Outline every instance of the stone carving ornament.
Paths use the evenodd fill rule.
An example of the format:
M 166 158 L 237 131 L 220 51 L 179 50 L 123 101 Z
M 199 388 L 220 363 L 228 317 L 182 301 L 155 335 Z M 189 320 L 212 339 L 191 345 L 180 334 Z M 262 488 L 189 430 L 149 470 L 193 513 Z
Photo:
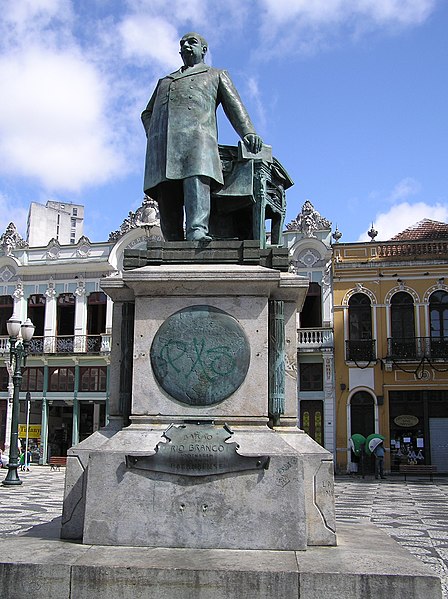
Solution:
M 157 202 L 148 196 L 145 196 L 141 206 L 134 212 L 130 211 L 127 218 L 125 218 L 119 229 L 110 233 L 109 237 L 109 241 L 115 241 L 119 239 L 124 235 L 135 228 L 145 226 L 149 227 L 160 226 L 160 217 Z
M 298 231 L 304 234 L 305 237 L 315 237 L 314 232 L 320 230 L 327 230 L 331 229 L 331 222 L 319 214 L 309 200 L 306 200 L 301 211 L 293 221 L 286 225 L 287 231 Z
M 3 250 L 4 255 L 11 256 L 14 249 L 22 249 L 28 247 L 27 242 L 20 236 L 14 223 L 10 222 L 6 229 L 5 233 L 0 237 L 0 244 Z

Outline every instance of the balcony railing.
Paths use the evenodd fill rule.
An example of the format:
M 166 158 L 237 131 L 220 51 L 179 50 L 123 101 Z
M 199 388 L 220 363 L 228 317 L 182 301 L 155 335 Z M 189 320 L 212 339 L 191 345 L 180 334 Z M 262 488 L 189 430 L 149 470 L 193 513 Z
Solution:
M 424 358 L 442 360 L 448 360 L 448 337 L 413 337 L 409 338 L 388 338 L 387 342 L 388 348 L 387 353 L 387 357 L 393 360 L 400 360 L 405 361 L 420 360 Z
M 369 339 L 364 340 L 346 340 L 346 361 L 363 362 L 376 361 L 375 340 Z
M 111 347 L 111 334 L 104 334 L 102 335 L 82 335 L 60 336 L 33 337 L 30 343 L 30 354 L 34 355 L 45 354 L 58 354 L 85 353 L 89 354 L 106 353 L 110 353 Z M 9 352 L 9 337 L 0 337 L 0 353 L 4 354 Z
M 306 351 L 307 350 L 317 350 L 324 347 L 333 347 L 333 330 L 328 328 L 319 328 L 313 329 L 307 328 L 298 330 L 298 350 Z

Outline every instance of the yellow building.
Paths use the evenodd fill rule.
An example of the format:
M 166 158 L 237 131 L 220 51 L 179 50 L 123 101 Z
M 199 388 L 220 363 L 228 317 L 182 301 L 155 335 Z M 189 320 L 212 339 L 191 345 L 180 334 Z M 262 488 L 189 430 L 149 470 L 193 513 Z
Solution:
M 336 413 L 336 459 L 338 472 L 357 471 L 357 459 L 350 449 L 350 437 L 356 433 L 366 436 L 372 433 L 384 434 L 386 451 L 385 470 L 397 471 L 400 464 L 433 464 L 441 473 L 448 470 L 448 224 L 426 219 L 385 242 L 336 243 L 333 248 L 334 322 Z M 371 468 L 371 458 L 367 458 L 367 468 Z M 377 236 L 372 229 L 371 237 Z

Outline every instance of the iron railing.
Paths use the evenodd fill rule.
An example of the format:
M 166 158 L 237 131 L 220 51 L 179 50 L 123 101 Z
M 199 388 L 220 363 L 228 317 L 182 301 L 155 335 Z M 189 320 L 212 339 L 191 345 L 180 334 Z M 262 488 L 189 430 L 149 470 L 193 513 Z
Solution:
M 363 340 L 346 340 L 346 361 L 362 362 L 366 362 L 375 361 L 376 359 L 375 340 L 369 339 Z
M 60 354 L 83 353 L 91 354 L 102 353 L 110 353 L 111 347 L 111 334 L 104 334 L 102 335 L 73 335 L 51 336 L 36 336 L 31 339 L 30 344 L 30 355 L 49 354 Z M 9 352 L 9 337 L 0 337 L 0 353 L 4 354 Z
M 442 360 L 448 360 L 448 337 L 413 337 L 409 338 L 387 338 L 387 358 L 394 360 L 421 360 L 422 358 Z

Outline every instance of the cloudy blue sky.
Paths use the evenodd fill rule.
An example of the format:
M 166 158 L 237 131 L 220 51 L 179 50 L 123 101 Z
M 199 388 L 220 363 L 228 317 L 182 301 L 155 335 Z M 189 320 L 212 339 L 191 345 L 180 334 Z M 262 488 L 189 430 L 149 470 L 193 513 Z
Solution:
M 441 0 L 165 0 L 0 0 L 0 233 L 12 219 L 24 237 L 29 203 L 56 200 L 86 205 L 85 234 L 93 241 L 106 240 L 111 231 L 118 228 L 129 211 L 141 205 L 145 135 L 139 117 L 158 79 L 181 65 L 177 43 L 183 33 L 193 30 L 203 34 L 209 42 L 208 64 L 228 69 L 261 136 L 288 171 L 295 184 L 288 193 L 287 222 L 295 217 L 307 199 L 343 233 L 342 242 L 361 239 L 373 221 L 383 240 L 425 217 L 448 222 L 448 2 Z M 220 115 L 220 142 L 236 145 L 237 137 Z

